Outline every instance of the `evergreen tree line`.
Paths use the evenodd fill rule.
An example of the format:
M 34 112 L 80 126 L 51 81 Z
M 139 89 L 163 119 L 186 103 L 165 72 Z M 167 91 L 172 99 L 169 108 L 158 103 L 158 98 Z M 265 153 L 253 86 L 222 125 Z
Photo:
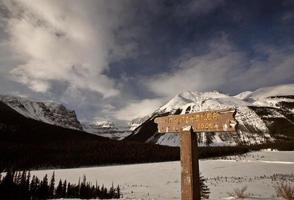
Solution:
M 97 185 L 97 181 L 95 185 L 93 185 L 89 182 L 87 182 L 85 175 L 82 181 L 79 180 L 78 184 L 72 184 L 66 181 L 59 180 L 57 187 L 55 181 L 55 176 L 54 172 L 49 181 L 47 174 L 46 174 L 41 181 L 37 176 L 31 176 L 30 171 L 17 172 L 10 170 L 3 176 L 2 177 L 0 173 L 0 198 L 7 200 L 37 200 L 41 199 L 64 198 L 73 198 L 88 199 L 92 198 L 107 199 L 121 198 L 120 190 L 119 186 L 115 187 L 112 185 L 109 189 L 102 185 L 102 186 Z

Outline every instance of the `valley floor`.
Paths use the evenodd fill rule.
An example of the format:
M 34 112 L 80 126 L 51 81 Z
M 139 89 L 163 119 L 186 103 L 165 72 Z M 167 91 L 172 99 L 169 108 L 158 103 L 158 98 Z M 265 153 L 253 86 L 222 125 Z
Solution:
M 208 179 L 207 184 L 211 192 L 210 199 L 215 200 L 226 199 L 230 199 L 228 193 L 233 192 L 234 188 L 248 187 L 247 192 L 252 197 L 249 199 L 275 199 L 275 186 L 283 181 L 287 181 L 294 186 L 294 151 L 285 151 L 281 152 L 275 151 L 262 151 L 249 153 L 241 156 L 230 156 L 216 159 L 200 160 L 200 170 L 203 176 Z M 161 163 L 155 163 L 97 167 L 81 168 L 65 169 L 45 170 L 31 171 L 32 175 L 36 175 L 41 178 L 47 173 L 50 177 L 54 170 L 57 182 L 60 178 L 75 183 L 86 174 L 87 180 L 95 184 L 96 180 L 99 185 L 103 184 L 108 186 L 114 183 L 114 185 L 120 185 L 124 199 L 164 199 L 169 200 L 176 199 L 180 199 L 180 162 L 163 162 Z

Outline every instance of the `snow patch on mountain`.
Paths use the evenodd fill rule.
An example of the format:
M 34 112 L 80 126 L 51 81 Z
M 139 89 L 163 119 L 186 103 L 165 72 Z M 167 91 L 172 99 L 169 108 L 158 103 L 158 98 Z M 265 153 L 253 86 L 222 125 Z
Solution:
M 237 110 L 235 118 L 238 121 L 239 125 L 240 126 L 244 128 L 246 132 L 252 132 L 263 133 L 268 132 L 268 129 L 266 125 L 263 121 L 254 111 L 247 107 L 243 106 L 242 107 L 238 107 Z M 251 128 L 250 130 L 247 128 L 245 127 L 249 127 Z M 243 131 L 244 133 L 244 130 Z

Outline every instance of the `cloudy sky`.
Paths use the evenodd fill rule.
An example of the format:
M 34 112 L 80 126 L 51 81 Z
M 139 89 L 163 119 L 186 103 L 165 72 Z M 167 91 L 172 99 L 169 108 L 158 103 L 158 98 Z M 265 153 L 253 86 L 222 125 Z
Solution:
M 39 100 L 51 100 L 65 104 L 69 108 L 76 110 L 80 120 L 108 119 L 117 121 L 128 120 L 147 114 L 161 105 L 168 99 L 180 92 L 187 90 L 197 91 L 218 90 L 228 94 L 236 94 L 242 91 L 255 89 L 261 87 L 294 82 L 294 0 L 193 0 L 118 0 L 0 0 L 0 94 L 18 95 Z

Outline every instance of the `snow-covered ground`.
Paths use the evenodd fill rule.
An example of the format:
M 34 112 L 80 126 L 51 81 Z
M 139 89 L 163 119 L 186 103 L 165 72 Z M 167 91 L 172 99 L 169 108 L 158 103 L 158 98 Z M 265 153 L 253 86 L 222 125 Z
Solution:
M 233 156 L 215 159 L 200 160 L 200 172 L 208 179 L 207 184 L 211 190 L 210 199 L 215 200 L 226 199 L 230 199 L 228 193 L 233 191 L 234 188 L 241 188 L 248 185 L 247 193 L 251 193 L 252 199 L 275 199 L 275 186 L 283 181 L 287 181 L 294 186 L 294 151 L 287 151 L 281 152 L 275 151 L 261 151 L 259 152 L 254 152 L 241 156 Z M 112 184 L 121 186 L 124 199 L 164 199 L 169 200 L 176 199 L 180 199 L 180 162 L 163 162 L 161 163 L 156 163 L 112 166 L 82 168 L 66 169 L 44 170 L 33 171 L 32 174 L 42 178 L 46 172 L 50 177 L 54 170 L 57 179 L 61 178 L 71 182 L 78 182 L 79 177 L 86 175 L 87 179 L 93 183 L 103 184 L 108 186 Z

